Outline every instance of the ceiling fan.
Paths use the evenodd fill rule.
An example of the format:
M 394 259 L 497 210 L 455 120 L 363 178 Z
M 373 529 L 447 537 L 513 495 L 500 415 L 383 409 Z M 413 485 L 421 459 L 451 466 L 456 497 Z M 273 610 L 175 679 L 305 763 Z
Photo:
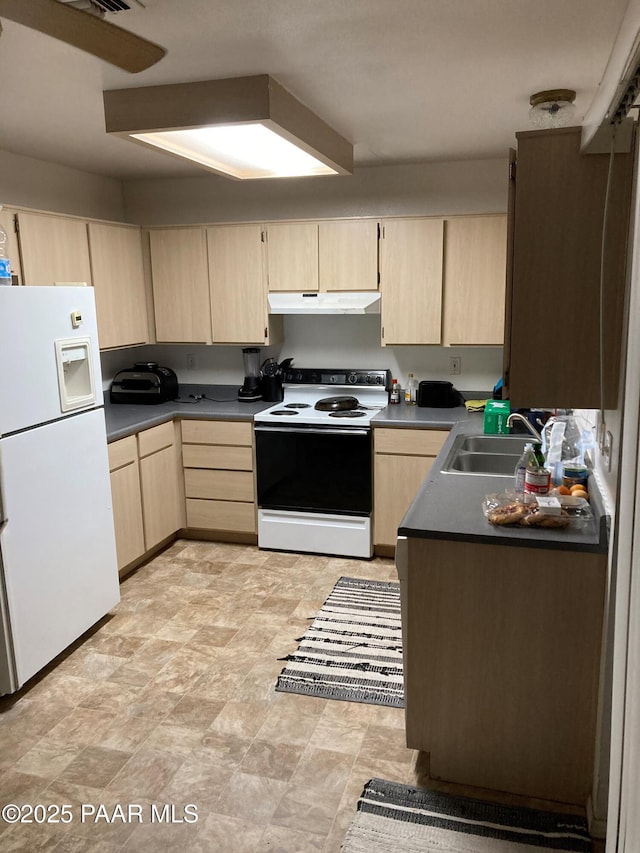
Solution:
M 166 53 L 165 49 L 105 20 L 93 13 L 79 9 L 58 0 L 0 0 L 0 16 L 58 39 L 91 54 L 131 73 L 137 73 L 157 63 Z M 95 5 L 98 15 L 105 5 L 98 2 Z

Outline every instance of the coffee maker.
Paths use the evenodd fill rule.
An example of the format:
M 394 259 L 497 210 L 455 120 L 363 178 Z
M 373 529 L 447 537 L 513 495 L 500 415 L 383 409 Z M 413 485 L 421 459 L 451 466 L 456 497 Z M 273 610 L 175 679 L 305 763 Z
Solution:
M 238 400 L 246 402 L 254 402 L 262 399 L 260 387 L 260 349 L 256 347 L 250 347 L 242 349 L 243 357 L 245 378 L 242 386 L 238 392 Z

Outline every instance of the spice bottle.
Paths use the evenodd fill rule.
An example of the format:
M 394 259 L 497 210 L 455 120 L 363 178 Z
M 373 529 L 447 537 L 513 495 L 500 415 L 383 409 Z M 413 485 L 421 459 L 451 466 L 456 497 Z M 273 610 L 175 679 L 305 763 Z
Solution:
M 390 404 L 400 404 L 400 388 L 397 379 L 392 379 L 392 385 L 390 395 Z

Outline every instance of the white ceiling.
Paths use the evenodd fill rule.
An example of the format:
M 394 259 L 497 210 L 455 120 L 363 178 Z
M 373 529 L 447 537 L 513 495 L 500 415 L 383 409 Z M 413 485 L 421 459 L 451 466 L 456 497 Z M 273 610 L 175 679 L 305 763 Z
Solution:
M 516 131 L 528 128 L 529 95 L 543 89 L 565 87 L 576 89 L 578 117 L 584 116 L 598 88 L 628 0 L 374 0 L 143 0 L 147 8 L 107 16 L 109 20 L 166 47 L 169 53 L 158 65 L 133 76 L 53 39 L 3 19 L 0 41 L 0 148 L 103 175 L 123 178 L 205 174 L 168 156 L 105 135 L 101 91 L 109 89 L 268 73 L 354 144 L 356 166 L 428 161 L 504 157 Z

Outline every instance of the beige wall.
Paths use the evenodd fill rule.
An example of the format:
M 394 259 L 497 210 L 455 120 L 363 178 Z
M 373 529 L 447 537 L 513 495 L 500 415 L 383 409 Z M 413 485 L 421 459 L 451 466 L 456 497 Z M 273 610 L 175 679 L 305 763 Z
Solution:
M 0 150 L 0 203 L 94 218 L 124 221 L 124 208 L 121 181 L 84 172 L 67 167 Z
M 126 221 L 147 225 L 205 223 L 209 222 L 364 216 L 428 215 L 505 212 L 507 203 L 507 159 L 485 160 L 358 168 L 352 176 L 286 179 L 279 181 L 237 181 L 212 175 L 194 178 L 136 180 L 123 182 Z

